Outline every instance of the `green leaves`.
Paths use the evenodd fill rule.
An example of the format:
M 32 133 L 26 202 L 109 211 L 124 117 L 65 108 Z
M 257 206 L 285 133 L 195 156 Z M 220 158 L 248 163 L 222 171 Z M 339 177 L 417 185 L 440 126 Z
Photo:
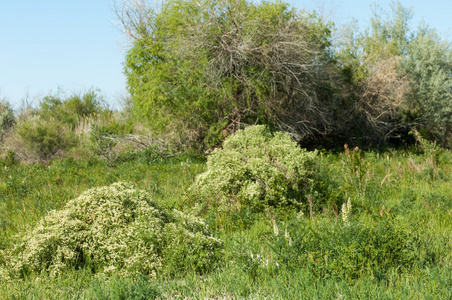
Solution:
M 223 145 L 223 149 L 216 149 L 208 158 L 206 172 L 198 176 L 192 189 L 206 200 L 208 204 L 220 211 L 242 210 L 248 207 L 256 211 L 260 211 L 270 206 L 276 207 L 290 205 L 299 205 L 304 199 L 304 193 L 308 190 L 315 162 L 316 152 L 309 152 L 300 148 L 292 141 L 290 136 L 281 132 L 271 133 L 269 129 L 263 126 L 250 126 L 227 138 Z
M 201 1 L 187 0 L 183 1 L 169 0 L 163 3 L 159 10 L 153 10 L 141 20 L 153 34 L 147 35 L 135 34 L 132 46 L 127 55 L 125 70 L 128 80 L 128 88 L 134 100 L 136 112 L 157 131 L 173 130 L 181 132 L 185 130 L 192 142 L 202 143 L 199 148 L 211 147 L 219 144 L 224 138 L 219 132 L 226 130 L 233 132 L 241 128 L 241 124 L 261 123 L 270 124 L 281 123 L 286 128 L 292 128 L 298 137 L 308 134 L 311 124 L 325 124 L 315 90 L 327 80 L 317 66 L 327 63 L 328 57 L 324 53 L 329 44 L 330 29 L 314 14 L 306 15 L 279 1 L 258 3 L 242 0 Z M 291 116 L 299 111 L 299 115 Z
M 221 241 L 212 236 L 203 220 L 176 210 L 168 211 L 157 206 L 146 192 L 137 189 L 131 184 L 119 182 L 109 186 L 90 189 L 66 204 L 64 209 L 51 211 L 33 229 L 22 236 L 20 242 L 11 250 L 10 275 L 15 276 L 26 276 L 31 272 L 41 273 L 48 272 L 54 277 L 65 271 L 87 268 L 107 276 L 115 274 L 125 277 L 135 277 L 142 273 L 154 279 L 158 274 L 171 274 L 185 270 L 200 272 L 210 269 L 218 259 L 218 250 L 221 245 Z
M 420 27 L 415 37 L 407 48 L 407 56 L 402 63 L 402 70 L 411 77 L 411 97 L 408 103 L 410 110 L 415 121 L 420 122 L 425 128 L 445 145 L 451 141 L 446 139 L 452 125 L 452 96 L 451 92 L 452 82 L 451 71 L 452 73 L 452 59 L 451 44 L 441 40 L 435 31 Z
M 16 122 L 15 120 L 13 111 L 10 104 L 6 101 L 0 100 L 0 140 L 7 131 L 14 126 Z
M 435 139 L 444 146 L 450 146 L 450 129 L 452 125 L 452 55 L 450 42 L 441 39 L 435 31 L 422 24 L 415 31 L 408 25 L 413 15 L 412 11 L 403 7 L 399 2 L 392 2 L 392 10 L 389 14 L 375 10 L 370 29 L 362 33 L 357 32 L 357 28 L 352 28 L 347 34 L 348 41 L 337 48 L 337 56 L 343 65 L 343 73 L 346 79 L 352 84 L 350 96 L 355 98 L 356 103 L 355 110 L 357 119 L 361 121 L 364 127 L 363 134 L 368 134 L 370 128 L 377 137 L 385 138 L 389 135 L 400 133 L 400 128 L 416 127 L 427 131 L 431 139 Z

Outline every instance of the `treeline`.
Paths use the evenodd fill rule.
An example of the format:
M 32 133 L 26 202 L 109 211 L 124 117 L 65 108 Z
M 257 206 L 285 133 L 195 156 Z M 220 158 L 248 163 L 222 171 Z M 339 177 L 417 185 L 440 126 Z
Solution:
M 415 30 L 408 25 L 413 12 L 393 2 L 391 14 L 374 13 L 368 29 L 360 32 L 353 23 L 346 28 L 338 28 L 315 13 L 296 9 L 281 1 L 254 2 L 243 0 L 167 0 L 156 6 L 147 5 L 145 1 L 125 2 L 114 9 L 130 41 L 124 67 L 130 99 L 120 112 L 107 107 L 97 91 L 89 91 L 79 95 L 54 94 L 43 98 L 37 108 L 25 108 L 15 115 L 7 101 L 0 102 L 0 127 L 1 153 L 25 161 L 46 161 L 72 153 L 75 157 L 97 155 L 115 160 L 144 148 L 157 150 L 158 155 L 170 155 L 182 150 L 204 151 L 220 144 L 228 135 L 248 125 L 263 124 L 274 130 L 288 132 L 304 147 L 342 148 L 345 143 L 362 147 L 400 146 L 414 141 L 409 131 L 416 130 L 425 138 L 447 147 L 452 146 L 452 64 L 451 43 L 440 38 L 436 31 L 421 23 Z
M 25 106 L 15 115 L 8 102 L 2 102 L 0 106 L 0 129 L 1 151 L 12 164 L 18 160 L 26 162 L 48 162 L 55 158 L 71 155 L 80 158 L 87 158 L 92 155 L 102 154 L 111 145 L 106 138 L 113 134 L 124 134 L 128 131 L 126 123 L 119 120 L 120 114 L 108 109 L 106 104 L 96 91 L 88 91 L 84 93 L 67 96 L 61 93 L 49 95 L 43 98 L 37 107 Z
M 132 115 L 128 97 L 123 99 L 123 108 L 119 110 L 112 109 L 97 90 L 88 90 L 81 93 L 67 94 L 62 91 L 43 97 L 37 107 L 24 105 L 16 114 L 9 103 L 5 101 L 0 101 L 0 156 L 7 164 L 12 165 L 19 162 L 32 163 L 49 163 L 56 159 L 69 157 L 74 159 L 87 161 L 101 159 L 106 160 L 112 165 L 119 161 L 134 159 L 139 156 L 148 161 L 175 155 L 187 146 L 174 136 L 156 135 L 142 122 L 136 120 Z
M 426 137 L 446 146 L 451 146 L 452 102 L 452 60 L 449 42 L 442 40 L 434 30 L 422 24 L 416 29 L 408 27 L 413 13 L 394 1 L 389 16 L 374 13 L 369 30 L 359 31 L 352 26 L 342 31 L 316 14 L 296 9 L 281 1 L 269 1 L 255 2 L 243 0 L 168 0 L 156 7 L 147 6 L 142 2 L 117 8 L 117 14 L 132 44 L 126 56 L 125 70 L 135 113 L 157 131 L 177 131 L 206 147 L 217 145 L 225 136 L 247 124 L 265 123 L 275 129 L 289 132 L 300 142 L 328 146 L 345 142 L 370 146 L 382 146 L 390 140 L 403 143 L 411 128 L 416 128 Z

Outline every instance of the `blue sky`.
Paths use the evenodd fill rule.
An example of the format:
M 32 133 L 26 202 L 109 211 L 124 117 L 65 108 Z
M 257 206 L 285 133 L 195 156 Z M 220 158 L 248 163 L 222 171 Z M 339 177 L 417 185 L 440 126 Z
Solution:
M 122 71 L 122 67 L 127 47 L 127 41 L 121 32 L 114 26 L 115 18 L 112 8 L 114 0 L 0 0 L 0 98 L 6 98 L 15 108 L 19 107 L 22 100 L 26 98 L 36 104 L 42 96 L 57 92 L 59 88 L 69 94 L 82 92 L 92 88 L 98 89 L 110 104 L 116 105 L 120 95 L 126 94 L 126 81 Z M 385 10 L 389 10 L 391 1 L 343 0 L 327 0 L 323 1 L 305 0 L 287 0 L 295 7 L 319 11 L 339 25 L 350 22 L 354 18 L 358 20 L 360 29 L 365 28 L 371 15 L 371 4 L 376 3 Z M 449 40 L 452 28 L 452 0 L 410 1 L 401 0 L 402 6 L 414 8 L 413 29 L 422 19 Z

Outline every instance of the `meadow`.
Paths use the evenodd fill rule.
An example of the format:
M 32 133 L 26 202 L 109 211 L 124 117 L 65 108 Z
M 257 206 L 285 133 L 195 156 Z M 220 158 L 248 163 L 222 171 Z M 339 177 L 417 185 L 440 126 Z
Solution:
M 30 229 L 51 210 L 63 208 L 68 201 L 88 189 L 121 181 L 130 182 L 149 193 L 163 207 L 195 212 L 206 221 L 215 236 L 223 241 L 221 259 L 209 272 L 182 271 L 150 280 L 144 275 L 137 278 L 107 277 L 99 276 L 85 268 L 71 270 L 55 278 L 46 273 L 31 273 L 22 278 L 3 280 L 0 286 L 0 297 L 4 299 L 362 299 L 448 299 L 452 297 L 452 215 L 452 153 L 432 145 L 425 147 L 420 144 L 409 150 L 362 151 L 356 148 L 336 153 L 321 151 L 315 156 L 319 163 L 320 186 L 300 209 L 288 206 L 269 208 L 259 212 L 243 209 L 230 212 L 196 211 L 196 201 L 189 190 L 198 174 L 206 170 L 206 157 L 183 155 L 166 158 L 153 157 L 151 152 L 144 151 L 130 158 L 114 162 L 95 158 L 78 160 L 71 158 L 56 160 L 49 164 L 20 164 L 11 157 L 5 157 L 0 162 L 0 205 L 1 243 L 2 255 L 17 242 L 18 235 Z M 0 257 L 0 262 L 4 264 L 4 257 Z
M 115 12 L 130 42 L 124 64 L 128 92 L 119 111 L 112 109 L 96 89 L 72 95 L 61 90 L 43 97 L 35 107 L 25 100 L 16 112 L 6 100 L 0 98 L 0 299 L 452 299 L 452 113 L 452 45 L 424 23 L 414 30 L 408 27 L 413 12 L 394 1 L 391 12 L 376 12 L 369 21 L 369 28 L 361 32 L 354 24 L 340 30 L 318 13 L 295 9 L 283 1 L 211 0 L 164 0 L 159 8 L 147 6 L 148 1 L 118 1 Z

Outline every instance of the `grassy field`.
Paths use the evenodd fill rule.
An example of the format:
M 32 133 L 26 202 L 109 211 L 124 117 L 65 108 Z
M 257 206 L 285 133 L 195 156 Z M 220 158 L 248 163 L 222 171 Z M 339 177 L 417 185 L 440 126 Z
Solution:
M 50 210 L 63 208 L 66 202 L 88 189 L 121 181 L 127 181 L 150 193 L 161 206 L 195 212 L 206 220 L 214 234 L 223 241 L 222 259 L 212 272 L 202 274 L 183 272 L 174 276 L 164 276 L 152 281 L 143 276 L 137 279 L 99 277 L 85 269 L 74 270 L 56 278 L 45 274 L 33 274 L 21 279 L 4 280 L 0 286 L 0 298 L 7 299 L 354 299 L 452 299 L 452 152 L 436 148 L 408 151 L 363 152 L 350 149 L 341 153 L 319 152 L 319 185 L 301 210 L 288 207 L 268 209 L 263 212 L 240 210 L 228 213 L 217 213 L 213 211 L 196 211 L 196 200 L 188 191 L 197 176 L 205 170 L 205 158 L 186 156 L 156 159 L 147 154 L 138 155 L 130 160 L 117 161 L 113 164 L 97 159 L 78 161 L 71 159 L 55 161 L 49 166 L 37 164 L 23 165 L 4 158 L 0 163 L 0 265 L 5 264 L 4 255 L 17 241 L 18 235 L 30 229 Z

